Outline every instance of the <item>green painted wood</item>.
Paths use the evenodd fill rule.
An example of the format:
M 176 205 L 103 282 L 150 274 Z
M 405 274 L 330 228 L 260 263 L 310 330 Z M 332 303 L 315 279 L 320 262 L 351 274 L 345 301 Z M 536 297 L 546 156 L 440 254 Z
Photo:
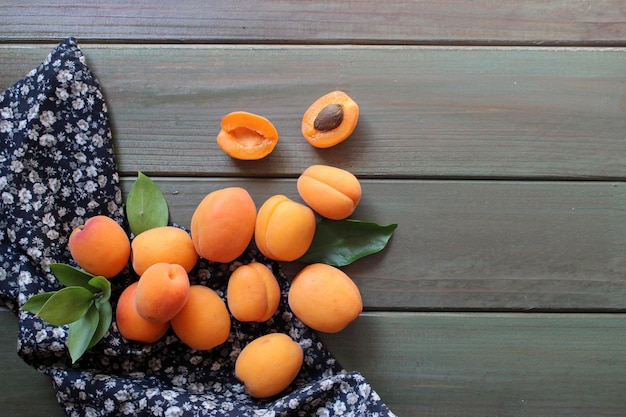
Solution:
M 626 246 L 626 183 L 582 182 L 534 182 L 362 180 L 363 196 L 353 218 L 386 224 L 395 223 L 399 225 L 388 247 L 382 252 L 359 260 L 344 269 L 360 286 L 367 309 L 456 310 L 625 310 L 626 292 L 624 250 Z M 299 201 L 294 179 L 183 179 L 154 177 L 166 196 L 173 222 L 188 227 L 194 209 L 206 194 L 216 189 L 228 186 L 241 186 L 248 189 L 258 207 L 272 195 L 281 193 Z M 290 278 L 303 266 L 294 262 L 283 266 Z M 135 177 L 123 178 L 123 190 L 129 191 Z
M 272 46 L 156 46 L 84 45 L 85 56 L 103 86 L 110 111 L 121 172 L 141 171 L 154 174 L 233 176 L 295 176 L 313 162 L 347 167 L 358 175 L 371 177 L 520 178 L 545 178 L 608 179 L 623 178 L 626 171 L 626 95 L 626 49 L 517 48 L 332 47 Z M 305 143 L 299 130 L 302 114 L 314 99 L 333 89 L 344 89 L 360 103 L 361 116 L 354 136 L 335 148 L 318 150 Z M 225 156 L 215 142 L 222 116 L 237 109 L 265 115 L 275 124 L 281 137 L 275 151 L 263 161 L 239 162 Z M 9 86 L 44 58 L 50 48 L 6 44 L 0 47 L 0 90 Z
M 626 414 L 624 391 L 626 384 L 626 357 L 623 353 L 626 342 L 626 315 L 496 314 L 414 314 L 371 313 L 360 317 L 343 332 L 333 335 L 323 335 L 322 340 L 344 367 L 361 372 L 396 413 L 401 416 L 490 417 L 502 416 L 622 416 Z
M 581 43 L 588 44 L 624 42 L 626 38 L 626 10 L 620 0 L 585 1 L 559 0 L 547 2 L 540 0 L 523 1 L 509 0 L 416 1 L 398 0 L 380 2 L 367 0 L 330 3 L 326 1 L 289 2 L 274 0 L 260 3 L 252 0 L 207 2 L 195 0 L 182 3 L 144 0 L 131 2 L 116 0 L 94 2 L 84 1 L 31 1 L 27 3 L 3 0 L 0 5 L 0 39 L 17 40 L 55 40 L 71 34 L 90 40 L 113 40 L 185 42 L 382 43 L 479 43 L 483 44 L 506 43 Z
M 0 367 L 1 371 L 0 384 L 0 402 L 3 416 L 23 416 L 60 417 L 65 415 L 56 400 L 52 386 L 52 380 L 25 363 L 17 354 L 17 330 L 18 326 L 16 317 L 12 312 L 0 307 Z
M 626 385 L 624 346 L 626 342 L 626 316 L 621 314 L 531 314 L 429 313 L 379 313 L 365 313 L 342 332 L 333 335 L 321 334 L 322 341 L 346 369 L 362 373 L 393 411 L 402 417 L 433 415 L 454 417 L 515 416 L 623 416 L 626 411 L 623 389 Z M 23 363 L 15 353 L 16 319 L 10 311 L 0 310 L 0 363 L 4 374 L 0 381 L 0 403 L 9 415 L 61 416 L 49 379 Z

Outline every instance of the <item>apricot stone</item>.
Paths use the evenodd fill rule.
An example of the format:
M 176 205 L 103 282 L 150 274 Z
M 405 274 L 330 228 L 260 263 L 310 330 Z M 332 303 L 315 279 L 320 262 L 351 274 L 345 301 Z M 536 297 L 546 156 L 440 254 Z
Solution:
M 74 229 L 69 236 L 68 246 L 72 257 L 80 267 L 91 274 L 111 278 L 119 274 L 128 264 L 131 250 L 129 238 L 123 228 L 112 218 L 102 215 L 98 215 L 88 219 L 84 224 Z
M 182 309 L 186 302 L 189 294 L 190 283 L 187 273 L 183 267 L 177 264 L 161 263 L 156 263 L 148 268 L 141 276 L 138 282 L 135 298 L 135 303 L 137 311 L 143 318 L 149 321 L 160 323 L 165 323 L 169 321 Z
M 231 275 L 228 282 L 227 291 L 227 304 L 232 315 L 238 320 L 244 322 L 264 322 L 268 320 L 273 316 L 277 309 L 280 301 L 280 288 L 276 279 L 271 270 L 263 264 L 258 262 L 251 262 L 253 263 L 239 266 Z
M 254 236 L 257 247 L 268 258 L 279 261 L 293 261 L 304 255 L 310 246 L 314 236 L 316 227 L 316 221 L 314 213 L 309 207 L 294 201 L 283 195 L 274 195 L 264 202 L 258 212 Z
M 194 245 L 198 254 L 209 261 L 226 263 L 232 261 L 242 254 L 250 243 L 255 229 L 256 215 L 256 207 L 250 195 L 245 189 L 238 187 L 228 187 L 211 192 L 202 200 L 193 213 L 191 221 L 191 234 Z
M 235 371 L 237 378 L 243 382 L 246 390 L 250 396 L 257 398 L 265 398 L 273 396 L 283 391 L 291 384 L 298 374 L 302 366 L 304 355 L 301 346 L 287 335 L 282 333 L 270 333 L 254 340 L 244 347 L 237 358 L 235 365 Z
M 140 316 L 136 309 L 135 302 L 135 298 L 138 282 L 135 282 L 124 289 L 119 298 L 116 310 L 116 321 L 119 332 L 125 339 L 146 343 L 153 343 L 162 338 L 170 327 L 170 323 L 158 323 L 149 321 Z
M 363 307 L 360 291 L 354 282 L 342 271 L 336 267 L 320 263 L 305 266 L 296 276 L 291 283 L 288 295 L 288 302 L 292 311 L 304 324 L 318 331 L 329 333 L 335 333 L 340 331 L 357 318 L 362 311 Z
M 226 305 L 220 296 L 212 289 L 202 285 L 191 285 L 188 300 L 182 309 L 171 321 L 171 325 L 175 333 L 183 343 L 194 349 L 201 350 L 211 349 L 225 342 L 228 338 L 230 333 L 231 321 Z
M 361 199 L 362 191 L 361 186 L 357 178 L 350 172 L 340 168 L 324 165 L 312 165 L 305 170 L 299 177 L 297 183 L 297 188 L 300 195 L 305 202 L 315 211 L 322 216 L 334 220 L 339 220 L 347 218 L 353 213 Z
M 141 233 L 134 238 L 131 243 L 131 258 L 133 268 L 138 275 L 142 275 L 148 267 L 156 263 L 162 262 L 179 264 L 189 273 L 197 263 L 198 256 L 190 236 L 185 230 L 172 226 L 164 226 L 150 229 Z

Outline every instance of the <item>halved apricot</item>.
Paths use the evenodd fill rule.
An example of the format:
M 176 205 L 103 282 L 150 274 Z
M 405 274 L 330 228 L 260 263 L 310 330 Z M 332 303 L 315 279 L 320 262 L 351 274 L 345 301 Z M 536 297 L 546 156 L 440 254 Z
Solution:
M 227 114 L 221 121 L 221 129 L 217 136 L 217 143 L 224 152 L 233 158 L 243 160 L 258 160 L 264 158 L 272 152 L 278 141 L 278 132 L 272 123 L 265 117 L 252 113 L 241 111 L 237 111 Z
M 359 113 L 359 108 L 356 102 L 344 92 L 338 90 L 329 93 L 317 99 L 305 112 L 302 119 L 302 133 L 305 139 L 313 146 L 319 148 L 328 148 L 338 144 L 348 138 L 353 132 L 357 124 Z

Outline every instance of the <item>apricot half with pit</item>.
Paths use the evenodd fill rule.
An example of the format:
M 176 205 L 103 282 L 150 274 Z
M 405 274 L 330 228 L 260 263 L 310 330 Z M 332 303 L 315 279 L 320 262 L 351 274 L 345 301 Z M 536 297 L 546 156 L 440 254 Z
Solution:
M 302 119 L 302 133 L 307 142 L 313 146 L 319 148 L 328 148 L 336 145 L 347 139 L 353 132 L 357 125 L 359 114 L 359 108 L 356 102 L 349 96 L 345 92 L 337 90 L 324 95 L 313 102 L 305 112 Z

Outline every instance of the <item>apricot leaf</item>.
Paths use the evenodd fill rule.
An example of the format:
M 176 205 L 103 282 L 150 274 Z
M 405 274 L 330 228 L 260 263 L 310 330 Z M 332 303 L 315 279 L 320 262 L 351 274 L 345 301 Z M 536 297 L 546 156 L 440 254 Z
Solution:
M 30 312 L 34 314 L 39 314 L 42 308 L 45 304 L 56 292 L 47 292 L 43 293 L 37 294 L 29 298 L 24 304 L 21 309 Z
M 345 266 L 361 258 L 378 252 L 384 249 L 396 228 L 397 224 L 383 225 L 351 219 L 341 220 L 330 220 L 324 218 L 318 222 L 312 243 L 308 250 L 298 261 L 306 263 L 323 263 L 334 266 Z
M 108 301 L 111 295 L 111 285 L 108 279 L 104 277 L 100 276 L 96 276 L 89 280 L 88 284 L 93 287 L 98 288 L 101 292 L 95 300 L 99 303 L 103 303 Z
M 73 363 L 77 361 L 88 348 L 91 341 L 98 327 L 99 319 L 99 313 L 96 305 L 92 303 L 85 313 L 77 320 L 70 322 L 67 340 L 68 349 Z
M 100 341 L 104 336 L 108 330 L 111 324 L 112 320 L 112 308 L 110 302 L 104 302 L 102 303 L 97 303 L 96 306 L 98 311 L 99 317 L 98 325 L 94 334 L 87 348 L 88 349 L 92 347 Z
M 86 288 L 77 286 L 63 288 L 57 291 L 47 300 L 38 313 L 41 318 L 52 325 L 59 326 L 71 323 L 81 318 L 88 310 L 92 304 L 94 298 L 94 294 Z
M 126 208 L 126 213 L 130 228 L 132 232 L 135 236 L 146 230 L 153 228 L 168 225 L 169 213 L 166 200 L 158 185 L 147 176 L 138 171 L 138 176 L 127 197 Z
M 88 284 L 90 279 L 94 277 L 92 274 L 67 264 L 58 263 L 50 264 L 50 269 L 58 280 L 66 287 L 79 286 L 87 289 L 93 292 L 98 289 Z

